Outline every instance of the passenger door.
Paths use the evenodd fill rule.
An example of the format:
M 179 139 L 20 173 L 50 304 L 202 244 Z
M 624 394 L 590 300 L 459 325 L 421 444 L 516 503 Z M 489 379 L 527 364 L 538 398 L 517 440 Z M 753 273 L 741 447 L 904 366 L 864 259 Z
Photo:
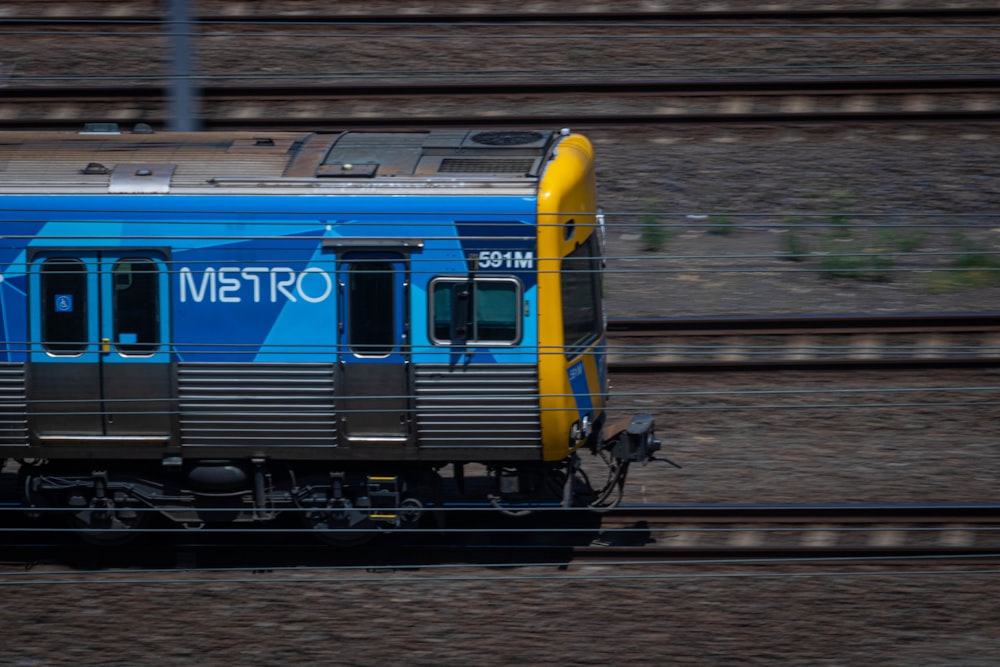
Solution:
M 411 402 L 408 376 L 410 339 L 406 314 L 408 295 L 407 265 L 402 255 L 396 253 L 361 251 L 348 251 L 338 259 L 338 279 L 340 296 L 338 345 L 341 375 L 341 429 L 349 444 L 384 442 L 405 443 L 409 440 Z
M 85 445 L 94 441 L 163 444 L 169 441 L 172 419 L 169 337 L 169 284 L 165 258 L 158 253 L 146 251 L 40 251 L 31 258 L 29 273 L 30 350 L 29 416 L 32 436 L 41 443 Z

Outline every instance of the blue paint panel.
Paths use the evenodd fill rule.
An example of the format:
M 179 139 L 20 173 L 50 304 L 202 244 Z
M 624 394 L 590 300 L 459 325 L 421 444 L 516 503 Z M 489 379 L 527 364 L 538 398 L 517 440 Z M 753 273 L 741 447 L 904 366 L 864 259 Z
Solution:
M 2 241 L 0 241 L 0 270 L 5 276 L 16 275 L 23 275 L 25 271 L 23 252 L 28 242 L 38 236 L 44 226 L 44 222 L 36 221 L 23 221 L 18 219 L 21 213 L 17 211 L 10 211 L 5 207 L 0 209 L 0 221 L 3 225 L 2 230 Z M 0 202 L 4 202 L 6 198 L 0 198 Z
M 577 406 L 579 419 L 588 414 L 593 418 L 593 402 L 591 393 L 583 360 L 582 359 L 568 367 L 567 371 L 571 386 Z
M 602 339 L 599 345 L 595 346 L 594 351 L 595 362 L 597 366 L 599 386 L 597 390 L 604 392 L 608 386 L 607 361 L 606 347 L 604 343 L 604 339 Z
M 336 359 L 337 317 L 336 299 L 337 293 L 335 266 L 333 257 L 314 250 L 313 255 L 307 259 L 302 279 L 298 280 L 293 295 L 297 297 L 295 302 L 287 301 L 278 312 L 269 331 L 262 342 L 262 350 L 255 360 L 266 362 L 332 361 Z M 267 300 L 271 298 L 268 288 Z
M 260 355 L 266 353 L 267 361 L 303 361 L 306 354 L 310 360 L 334 360 L 335 302 L 336 295 L 333 256 L 318 257 L 317 229 L 301 233 L 313 236 L 313 240 L 285 237 L 279 241 L 258 239 L 175 252 L 173 256 L 172 289 L 175 312 L 174 343 L 179 359 L 186 361 L 221 361 L 240 362 L 264 359 Z
M 2 320 L 0 347 L 0 362 L 12 362 L 21 363 L 27 360 L 26 344 L 28 337 L 27 329 L 26 276 L 26 261 L 25 248 L 29 241 L 38 235 L 45 223 L 23 219 L 28 217 L 23 211 L 0 209 L 0 237 L 0 316 Z
M 118 195 L 25 195 L 0 197 L 0 215 L 6 221 L 34 225 L 51 221 L 112 221 L 141 225 L 129 229 L 133 232 L 162 232 L 160 225 L 202 220 L 252 226 L 268 222 L 350 221 L 355 215 L 363 215 L 368 226 L 364 233 L 377 232 L 384 223 L 394 223 L 390 235 L 383 228 L 381 235 L 402 236 L 400 228 L 428 232 L 433 236 L 451 236 L 444 228 L 441 234 L 433 234 L 433 222 L 458 220 L 495 222 L 503 216 L 526 216 L 525 221 L 531 220 L 535 213 L 535 199 L 531 197 L 416 196 L 416 197 L 294 195 L 206 195 L 161 197 Z M 141 229 L 148 222 L 148 230 Z
M 27 360 L 27 351 L 26 346 L 28 338 L 27 325 L 26 276 L 22 274 L 11 277 L 0 275 L 0 317 L 2 317 L 2 329 L 0 333 L 3 337 L 0 343 L 0 362 L 23 362 Z
M 476 269 L 520 277 L 530 314 L 537 313 L 535 275 L 524 262 L 533 257 L 535 201 L 533 197 L 432 197 L 229 195 L 218 196 L 28 195 L 0 197 L 0 223 L 6 242 L 0 249 L 0 311 L 4 317 L 0 360 L 24 361 L 17 344 L 28 339 L 25 294 L 26 248 L 159 248 L 168 254 L 173 330 L 170 334 L 180 361 L 311 361 L 335 359 L 337 316 L 335 252 L 321 248 L 323 238 L 404 238 L 424 240 L 424 250 L 411 253 L 411 337 L 415 362 L 447 361 L 452 350 L 429 346 L 426 304 L 427 283 L 435 275 L 468 275 L 467 252 L 496 253 L 501 266 Z M 536 360 L 537 333 L 526 316 L 519 348 L 476 348 L 473 362 L 525 363 Z M 504 252 L 522 264 L 504 264 Z M 527 239 L 480 238 L 514 235 Z
M 528 287 L 535 285 L 535 228 L 516 220 L 505 222 L 497 221 L 483 222 L 461 221 L 456 224 L 456 230 L 460 237 L 462 250 L 465 258 L 476 257 L 475 272 L 483 274 L 492 274 L 515 275 Z

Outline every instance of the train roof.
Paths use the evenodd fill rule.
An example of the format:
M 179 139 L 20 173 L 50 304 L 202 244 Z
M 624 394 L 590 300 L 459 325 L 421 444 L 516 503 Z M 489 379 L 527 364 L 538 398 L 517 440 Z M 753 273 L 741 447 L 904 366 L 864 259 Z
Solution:
M 384 194 L 388 189 L 394 194 L 471 194 L 518 195 L 534 194 L 547 161 L 564 132 L 455 130 L 312 133 L 300 132 L 239 132 L 155 133 L 151 131 L 123 132 L 94 129 L 80 133 L 0 132 L 0 194 L 302 194 Z

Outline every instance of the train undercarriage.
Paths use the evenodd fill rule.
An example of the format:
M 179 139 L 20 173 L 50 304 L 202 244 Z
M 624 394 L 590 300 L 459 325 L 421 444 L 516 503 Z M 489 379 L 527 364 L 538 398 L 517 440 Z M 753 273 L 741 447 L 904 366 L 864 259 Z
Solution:
M 264 524 L 290 517 L 311 533 L 331 544 L 349 546 L 365 542 L 382 532 L 427 525 L 443 527 L 445 509 L 456 504 L 482 505 L 510 515 L 522 515 L 541 508 L 586 507 L 603 508 L 617 504 L 631 463 L 652 460 L 659 446 L 649 415 L 638 415 L 611 437 L 590 448 L 605 463 L 606 481 L 595 489 L 576 454 L 560 462 L 450 463 L 401 463 L 354 462 L 340 464 L 251 458 L 185 460 L 172 456 L 161 461 L 93 460 L 21 461 L 19 483 L 27 513 L 38 517 L 65 516 L 85 540 L 110 546 L 131 539 L 159 517 L 169 524 L 193 529 L 241 524 Z M 474 477 L 466 471 L 475 466 Z

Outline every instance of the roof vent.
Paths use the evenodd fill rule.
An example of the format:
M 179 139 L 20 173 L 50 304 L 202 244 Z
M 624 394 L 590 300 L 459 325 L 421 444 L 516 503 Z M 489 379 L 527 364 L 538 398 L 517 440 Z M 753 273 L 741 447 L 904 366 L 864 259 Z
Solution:
M 441 160 L 438 173 L 462 173 L 471 174 L 475 173 L 486 174 L 528 174 L 534 169 L 536 162 L 535 158 L 512 159 L 459 158 L 458 158 L 446 158 Z
M 86 175 L 106 175 L 110 173 L 110 170 L 102 164 L 97 162 L 91 162 L 83 169 L 82 173 Z
M 528 131 L 492 131 L 488 132 L 481 132 L 471 137 L 472 141 L 483 145 L 496 146 L 515 146 L 535 143 L 543 139 L 544 135 L 538 132 Z

